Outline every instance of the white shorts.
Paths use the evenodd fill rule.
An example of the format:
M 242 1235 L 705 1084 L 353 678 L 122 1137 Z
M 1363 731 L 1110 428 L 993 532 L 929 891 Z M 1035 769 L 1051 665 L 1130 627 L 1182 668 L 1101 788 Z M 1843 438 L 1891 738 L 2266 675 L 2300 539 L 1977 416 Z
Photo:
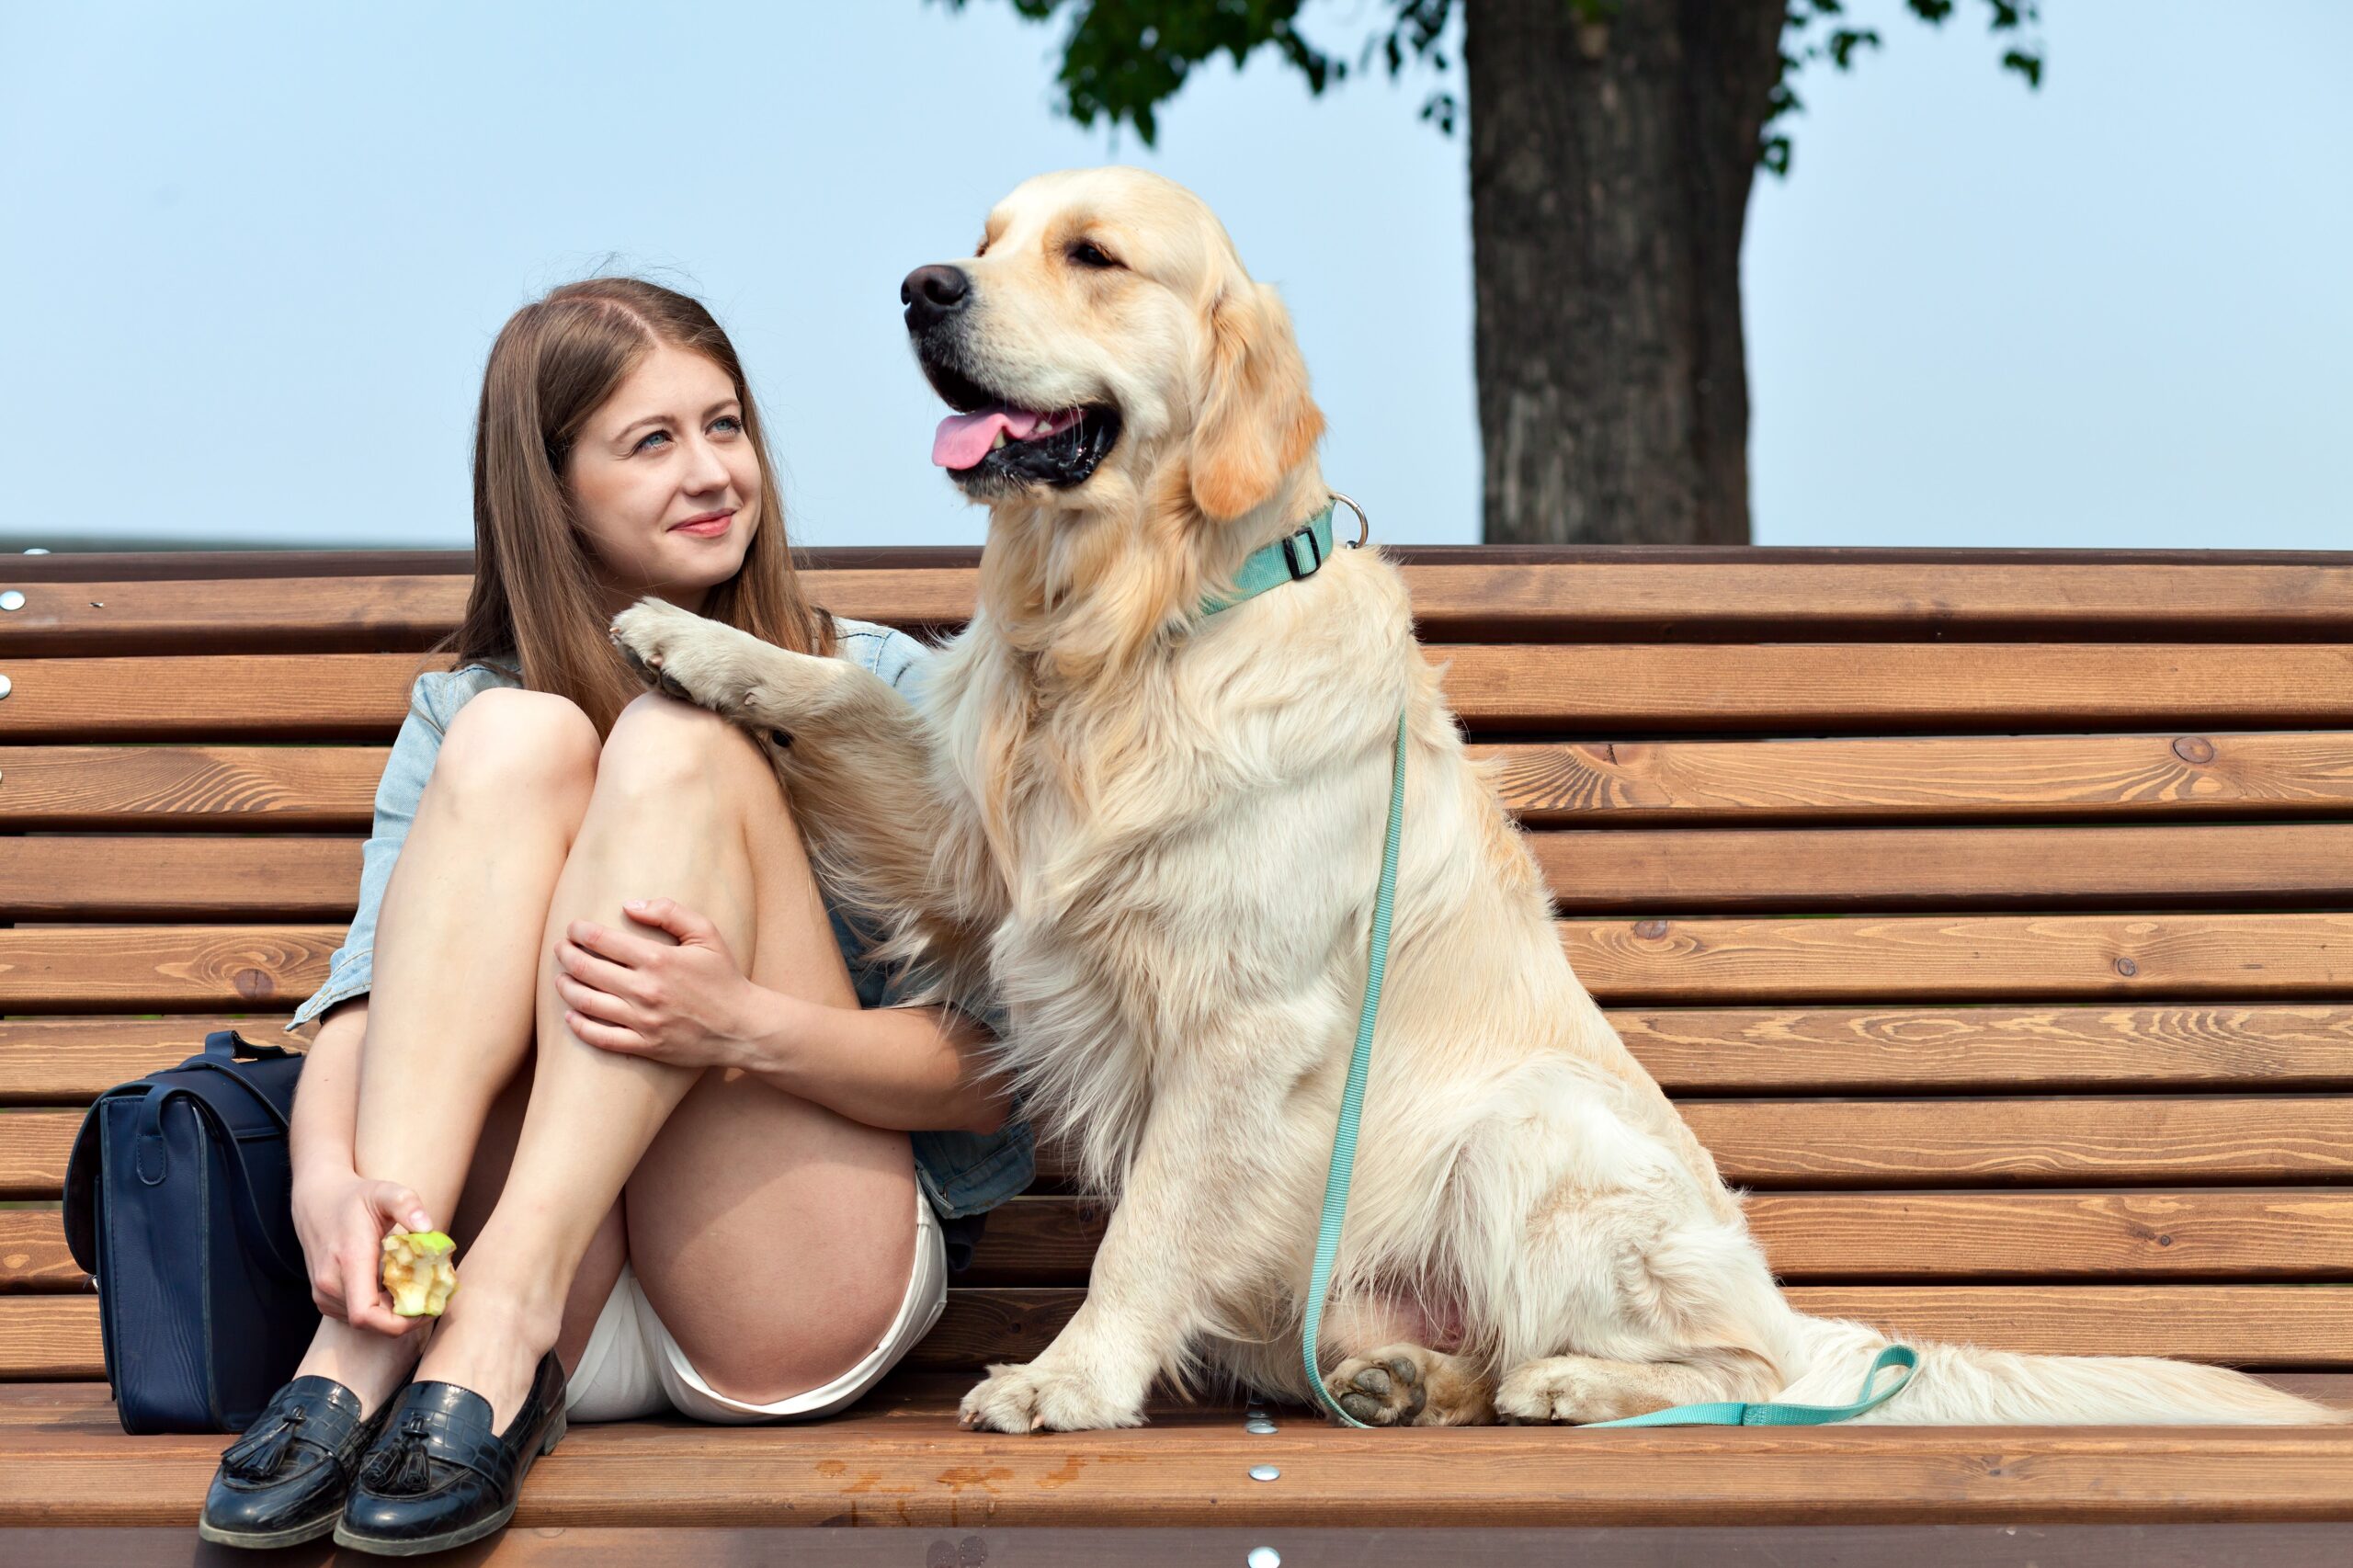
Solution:
M 626 1263 L 597 1319 L 577 1368 L 567 1382 L 566 1418 L 582 1422 L 625 1420 L 671 1413 L 710 1423 L 741 1424 L 823 1416 L 850 1404 L 885 1374 L 931 1329 L 945 1307 L 947 1268 L 944 1238 L 938 1221 L 917 1182 L 915 1199 L 917 1231 L 911 1278 L 899 1311 L 880 1342 L 855 1366 L 824 1385 L 769 1404 L 748 1403 L 717 1392 L 691 1365 L 643 1293 L 632 1268 Z

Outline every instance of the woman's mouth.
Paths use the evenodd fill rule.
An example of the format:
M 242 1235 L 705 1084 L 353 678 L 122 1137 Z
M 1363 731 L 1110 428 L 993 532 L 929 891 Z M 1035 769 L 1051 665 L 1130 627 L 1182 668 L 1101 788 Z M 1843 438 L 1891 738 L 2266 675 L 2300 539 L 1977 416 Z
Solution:
M 686 532 L 699 537 L 710 538 L 721 536 L 726 532 L 734 514 L 732 509 L 707 513 L 688 518 L 673 526 L 670 531 Z

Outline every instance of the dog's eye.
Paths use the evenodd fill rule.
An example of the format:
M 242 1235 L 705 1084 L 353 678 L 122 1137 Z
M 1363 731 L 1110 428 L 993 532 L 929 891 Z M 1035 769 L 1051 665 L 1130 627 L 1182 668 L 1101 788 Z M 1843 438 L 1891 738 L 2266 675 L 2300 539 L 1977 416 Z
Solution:
M 1081 241 L 1071 246 L 1067 254 L 1070 260 L 1075 265 L 1094 269 L 1108 269 L 1120 267 L 1120 263 L 1090 242 Z

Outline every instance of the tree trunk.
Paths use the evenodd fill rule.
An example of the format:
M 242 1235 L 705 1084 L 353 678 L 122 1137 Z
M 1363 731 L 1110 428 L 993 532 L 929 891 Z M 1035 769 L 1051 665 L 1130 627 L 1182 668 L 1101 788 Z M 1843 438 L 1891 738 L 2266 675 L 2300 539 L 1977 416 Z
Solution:
M 1612 21 L 1582 23 L 1573 0 L 1467 0 L 1465 37 L 1479 397 L 1484 459 L 1484 537 L 1493 543 L 1747 543 L 1746 396 L 1738 257 L 1762 124 L 1778 66 L 1783 0 L 1624 0 Z

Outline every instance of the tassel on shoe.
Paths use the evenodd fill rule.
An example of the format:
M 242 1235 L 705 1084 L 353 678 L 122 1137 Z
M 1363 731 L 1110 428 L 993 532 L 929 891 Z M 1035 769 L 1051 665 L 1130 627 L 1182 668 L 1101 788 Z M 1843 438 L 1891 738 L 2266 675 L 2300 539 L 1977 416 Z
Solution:
M 421 1494 L 431 1483 L 428 1421 L 421 1413 L 413 1413 L 404 1420 L 392 1443 L 370 1455 L 360 1482 L 368 1490 L 388 1497 Z
M 249 1432 L 224 1452 L 221 1462 L 224 1470 L 239 1480 L 253 1483 L 266 1482 L 276 1474 L 290 1454 L 292 1441 L 299 1435 L 307 1414 L 299 1405 L 280 1413 L 267 1431 Z

